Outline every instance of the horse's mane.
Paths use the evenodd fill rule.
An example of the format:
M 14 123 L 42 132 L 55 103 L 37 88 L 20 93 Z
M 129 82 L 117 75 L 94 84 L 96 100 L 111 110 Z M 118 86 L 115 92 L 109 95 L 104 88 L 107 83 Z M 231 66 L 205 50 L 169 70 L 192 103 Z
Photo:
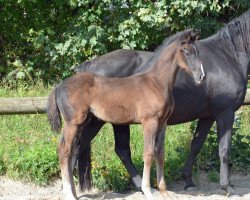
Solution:
M 191 29 L 187 29 L 183 31 L 182 31 L 170 36 L 170 37 L 165 38 L 161 45 L 156 48 L 154 56 L 150 59 L 149 60 L 145 65 L 143 68 L 146 69 L 150 69 L 150 65 L 151 66 L 157 61 L 159 57 L 166 47 L 167 47 L 173 43 L 174 41 L 182 39 L 187 33 L 191 31 Z
M 232 53 L 238 57 L 238 52 L 250 53 L 250 10 L 248 10 L 240 16 L 229 22 L 226 26 L 221 29 L 214 35 L 204 40 L 208 41 L 209 43 L 210 39 L 218 38 L 218 37 L 224 41 L 230 49 L 231 53 Z

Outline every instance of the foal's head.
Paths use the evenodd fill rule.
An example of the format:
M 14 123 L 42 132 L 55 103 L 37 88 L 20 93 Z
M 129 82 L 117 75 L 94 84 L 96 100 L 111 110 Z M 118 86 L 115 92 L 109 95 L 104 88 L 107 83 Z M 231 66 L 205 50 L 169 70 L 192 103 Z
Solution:
M 193 76 L 194 80 L 196 84 L 199 84 L 204 80 L 205 76 L 203 66 L 199 58 L 199 54 L 198 50 L 195 45 L 195 42 L 198 37 L 199 32 L 193 32 L 195 31 L 191 30 L 187 34 L 180 39 L 180 47 L 177 52 L 176 57 L 176 61 L 180 68 L 181 68 Z

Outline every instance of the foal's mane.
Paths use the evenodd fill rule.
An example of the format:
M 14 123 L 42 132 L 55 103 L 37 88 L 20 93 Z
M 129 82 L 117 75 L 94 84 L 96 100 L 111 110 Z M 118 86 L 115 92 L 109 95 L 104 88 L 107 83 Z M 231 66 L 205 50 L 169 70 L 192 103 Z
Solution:
M 214 35 L 204 40 L 207 42 L 209 42 L 213 39 L 218 37 L 224 41 L 230 49 L 232 54 L 236 55 L 237 58 L 238 56 L 238 52 L 250 53 L 250 10 L 248 10 L 240 16 L 236 18 L 229 22 L 226 26 L 221 29 Z
M 165 48 L 166 48 L 170 45 L 175 41 L 177 40 L 181 40 L 184 36 L 192 30 L 193 29 L 187 29 L 183 31 L 182 31 L 170 36 L 170 37 L 165 38 L 161 45 L 156 48 L 154 56 L 150 59 L 149 60 L 145 65 L 143 68 L 146 69 L 150 69 L 153 64 L 157 61 L 160 55 L 161 55 Z

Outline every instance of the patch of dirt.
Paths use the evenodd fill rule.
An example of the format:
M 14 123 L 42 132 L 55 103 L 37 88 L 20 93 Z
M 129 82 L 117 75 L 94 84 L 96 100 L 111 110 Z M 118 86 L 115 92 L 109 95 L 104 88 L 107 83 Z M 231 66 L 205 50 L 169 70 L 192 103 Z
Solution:
M 183 181 L 179 181 L 175 182 L 168 187 L 168 190 L 170 195 L 169 199 L 194 200 L 226 200 L 230 199 L 235 200 L 250 200 L 250 173 L 245 174 L 237 172 L 234 172 L 231 177 L 231 181 L 235 188 L 231 190 L 231 195 L 227 198 L 227 194 L 219 189 L 219 184 L 208 181 L 206 173 L 200 173 L 197 178 L 197 182 L 198 188 L 194 191 L 186 191 L 183 189 L 185 185 Z M 5 200 L 61 200 L 61 181 L 57 180 L 48 186 L 44 187 L 38 186 L 34 184 L 17 181 L 12 180 L 4 176 L 0 176 L 0 200 Z M 89 200 L 87 199 L 97 200 L 101 199 L 105 200 L 109 199 L 114 200 L 144 200 L 145 196 L 140 192 L 134 191 L 126 193 L 103 192 L 93 191 L 92 192 L 81 194 L 83 193 L 78 193 L 79 200 Z M 157 199 L 162 199 L 158 191 L 154 190 L 153 196 Z

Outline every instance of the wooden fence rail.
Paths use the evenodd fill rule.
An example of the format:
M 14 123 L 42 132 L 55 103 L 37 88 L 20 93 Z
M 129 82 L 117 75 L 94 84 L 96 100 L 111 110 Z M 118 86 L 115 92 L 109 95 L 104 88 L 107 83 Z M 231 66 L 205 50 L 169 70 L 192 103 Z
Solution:
M 46 97 L 21 97 L 19 98 L 0 98 L 0 115 L 22 114 L 42 114 L 46 112 L 47 100 L 49 99 Z M 250 89 L 248 89 L 247 92 L 243 105 L 250 105 Z

